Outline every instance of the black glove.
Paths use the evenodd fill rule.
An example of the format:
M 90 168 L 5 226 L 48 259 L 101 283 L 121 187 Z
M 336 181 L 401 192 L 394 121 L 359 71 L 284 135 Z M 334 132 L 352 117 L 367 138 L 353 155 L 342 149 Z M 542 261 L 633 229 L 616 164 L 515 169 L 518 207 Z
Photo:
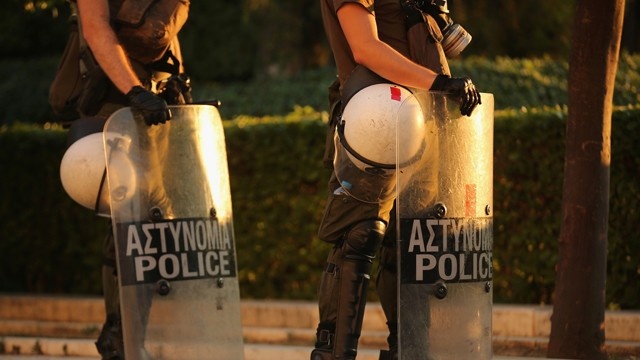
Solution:
M 191 92 L 191 84 L 189 76 L 185 74 L 178 75 L 173 75 L 159 84 L 158 89 L 158 95 L 162 97 L 167 103 L 172 105 L 187 104 L 193 103 Z
M 470 116 L 475 107 L 479 104 L 481 104 L 481 97 L 479 92 L 469 78 L 452 78 L 448 76 L 440 74 L 436 78 L 430 90 L 444 92 L 456 98 L 460 104 L 460 110 L 462 115 Z
M 130 105 L 134 111 L 138 111 L 143 117 L 146 124 L 150 126 L 153 125 L 163 124 L 167 121 L 171 119 L 172 115 L 165 100 L 159 97 L 141 86 L 134 86 L 126 95 L 129 100 Z

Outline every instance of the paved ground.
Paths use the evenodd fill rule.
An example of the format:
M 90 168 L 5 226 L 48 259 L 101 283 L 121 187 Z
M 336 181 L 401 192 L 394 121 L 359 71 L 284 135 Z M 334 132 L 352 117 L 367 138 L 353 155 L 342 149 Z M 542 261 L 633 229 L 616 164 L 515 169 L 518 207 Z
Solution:
M 57 359 L 80 360 L 99 360 L 94 343 L 105 315 L 102 298 L 92 297 L 65 297 L 0 294 L 0 360 L 34 360 Z M 249 300 L 241 302 L 241 307 L 244 344 L 244 360 L 308 360 L 314 339 L 317 322 L 317 306 L 314 302 L 294 301 L 256 301 Z M 543 359 L 549 334 L 551 309 L 547 307 L 494 304 L 492 322 L 494 360 Z M 605 324 L 607 339 L 606 348 L 613 360 L 640 360 L 640 312 L 619 312 L 607 312 Z M 378 360 L 378 349 L 386 347 L 387 331 L 384 316 L 379 304 L 369 304 L 367 308 L 358 360 Z
M 46 360 L 50 359 L 53 360 L 58 359 L 81 360 L 99 360 L 99 357 L 62 357 L 40 356 L 29 356 L 7 355 L 0 355 L 0 360 Z M 291 357 L 287 356 L 283 357 L 282 354 L 278 354 L 270 352 L 257 352 L 253 355 L 258 355 L 262 357 L 250 357 L 245 354 L 245 360 L 298 360 L 303 360 L 308 358 L 308 350 L 304 354 L 300 354 L 300 357 Z M 497 356 L 492 359 L 495 360 L 532 360 L 537 358 L 509 357 Z M 373 354 L 363 357 L 359 356 L 358 359 L 367 360 L 379 359 Z M 554 359 L 546 359 L 550 360 Z

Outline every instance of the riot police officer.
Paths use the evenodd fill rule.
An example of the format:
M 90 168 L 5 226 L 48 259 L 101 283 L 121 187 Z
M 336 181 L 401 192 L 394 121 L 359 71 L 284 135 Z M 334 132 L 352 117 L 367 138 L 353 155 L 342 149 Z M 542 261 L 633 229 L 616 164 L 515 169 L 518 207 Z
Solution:
M 70 4 L 77 12 L 80 41 L 80 68 L 84 84 L 77 103 L 77 109 L 81 119 L 72 121 L 68 136 L 68 145 L 92 133 L 101 132 L 107 118 L 115 111 L 128 105 L 142 117 L 148 126 L 158 125 L 170 120 L 172 115 L 168 105 L 191 103 L 191 88 L 189 79 L 185 74 L 177 35 L 188 18 L 189 1 L 97 0 L 77 0 Z M 104 258 L 102 267 L 103 289 L 105 300 L 106 319 L 96 345 L 103 359 L 124 359 L 124 352 L 114 240 L 113 233 L 108 233 L 104 245 Z M 110 216 L 101 207 L 98 195 L 90 198 L 97 199 L 94 204 L 82 204 L 96 210 L 97 215 Z M 100 193 L 101 188 L 79 190 Z M 75 189 L 65 189 L 71 194 Z M 69 147 L 68 151 L 73 151 L 74 147 Z M 63 170 L 73 171 L 72 167 Z M 141 312 L 148 311 L 148 307 Z
M 330 87 L 331 119 L 324 164 L 335 163 L 329 186 L 329 196 L 319 231 L 320 239 L 332 245 L 318 290 L 320 318 L 317 330 L 315 347 L 311 354 L 311 360 L 355 359 L 364 315 L 369 277 L 375 257 L 380 252 L 380 272 L 377 277 L 376 286 L 389 328 L 389 350 L 381 352 L 381 359 L 397 359 L 397 291 L 395 237 L 393 218 L 394 197 L 388 194 L 394 186 L 394 177 L 381 166 L 350 148 L 345 150 L 344 134 L 334 135 L 334 128 L 340 130 L 341 115 L 349 107 L 359 108 L 361 112 L 367 112 L 366 107 L 354 105 L 358 91 L 370 91 L 375 83 L 396 84 L 404 89 L 444 91 L 458 102 L 462 115 L 469 115 L 481 101 L 479 93 L 470 79 L 451 77 L 446 56 L 456 56 L 470 41 L 470 36 L 449 17 L 446 1 L 410 0 L 320 0 L 325 31 L 334 55 L 338 74 L 336 82 Z M 354 177 L 360 167 L 359 188 L 341 178 L 340 154 L 345 152 L 358 158 L 353 163 L 368 162 L 366 168 L 356 166 L 350 176 Z M 367 140 L 375 143 L 375 138 Z

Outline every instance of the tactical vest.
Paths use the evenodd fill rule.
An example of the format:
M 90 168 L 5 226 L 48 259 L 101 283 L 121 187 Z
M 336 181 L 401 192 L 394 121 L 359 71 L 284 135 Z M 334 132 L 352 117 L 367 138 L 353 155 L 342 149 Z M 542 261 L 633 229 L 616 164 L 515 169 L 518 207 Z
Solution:
M 188 18 L 189 0 L 109 0 L 110 11 L 112 20 L 112 25 L 121 43 L 129 56 L 143 64 L 149 64 L 161 59 Z

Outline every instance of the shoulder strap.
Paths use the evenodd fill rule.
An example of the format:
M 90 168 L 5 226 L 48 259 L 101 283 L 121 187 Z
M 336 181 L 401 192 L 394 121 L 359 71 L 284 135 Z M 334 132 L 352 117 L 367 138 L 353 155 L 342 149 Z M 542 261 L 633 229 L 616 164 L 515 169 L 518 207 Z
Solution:
M 88 46 L 84 37 L 81 20 L 78 11 L 77 6 L 75 2 L 70 2 L 72 15 L 76 20 L 78 34 L 79 54 L 81 54 L 80 58 L 79 63 L 80 74 L 84 76 L 88 73 L 88 69 L 85 63 L 82 59 L 82 55 L 85 51 L 89 50 Z
M 79 48 L 82 49 L 87 47 L 86 41 L 83 34 L 81 23 L 76 3 L 73 1 L 69 1 L 70 6 L 71 10 L 71 19 L 76 23 L 79 37 L 78 39 L 79 41 Z

